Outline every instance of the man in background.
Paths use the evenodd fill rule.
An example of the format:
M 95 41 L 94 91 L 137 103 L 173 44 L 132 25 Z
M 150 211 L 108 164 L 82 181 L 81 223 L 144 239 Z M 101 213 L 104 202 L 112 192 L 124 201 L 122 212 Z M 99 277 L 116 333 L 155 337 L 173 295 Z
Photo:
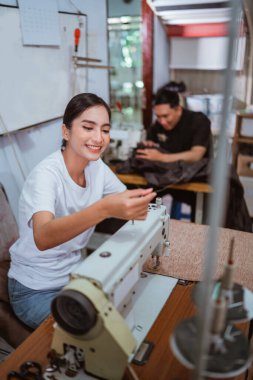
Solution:
M 210 125 L 210 121 L 202 112 L 196 112 L 184 109 L 179 103 L 179 96 L 177 92 L 170 91 L 165 88 L 161 88 L 156 94 L 154 102 L 154 112 L 156 117 L 156 121 L 147 132 L 147 140 L 143 142 L 145 149 L 138 149 L 136 153 L 136 158 L 170 163 L 182 160 L 188 162 L 194 162 L 204 158 L 212 158 L 212 138 Z M 148 148 L 159 147 L 167 152 L 163 153 L 156 149 L 150 149 Z
M 172 163 L 180 160 L 191 163 L 201 160 L 203 158 L 212 158 L 213 154 L 212 143 L 212 137 L 210 125 L 210 121 L 202 112 L 194 112 L 183 108 L 180 104 L 180 99 L 178 93 L 167 89 L 166 87 L 162 87 L 156 94 L 154 102 L 154 112 L 156 117 L 156 121 L 147 132 L 147 140 L 143 142 L 143 149 L 137 149 L 135 157 L 151 161 L 159 161 L 165 163 Z M 192 211 L 192 220 L 194 220 L 196 197 L 194 193 L 188 191 L 170 190 L 169 192 L 175 200 L 191 205 Z

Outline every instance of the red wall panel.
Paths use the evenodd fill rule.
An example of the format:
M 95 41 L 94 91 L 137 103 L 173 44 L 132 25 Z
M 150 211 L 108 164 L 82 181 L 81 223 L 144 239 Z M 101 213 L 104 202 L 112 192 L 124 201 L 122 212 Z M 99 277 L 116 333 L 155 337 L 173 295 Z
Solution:
M 180 25 L 167 25 L 167 31 L 168 37 L 219 37 L 228 35 L 229 27 L 229 23 L 225 22 L 227 23 L 208 23 Z

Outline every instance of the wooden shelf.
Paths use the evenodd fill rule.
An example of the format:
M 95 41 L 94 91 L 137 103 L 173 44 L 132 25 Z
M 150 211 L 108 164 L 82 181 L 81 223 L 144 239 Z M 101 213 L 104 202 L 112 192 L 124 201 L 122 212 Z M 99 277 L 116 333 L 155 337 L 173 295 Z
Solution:
M 240 143 L 252 144 L 253 146 L 253 137 L 247 136 L 241 134 L 243 119 L 253 119 L 253 113 L 237 113 L 236 118 L 236 124 L 235 129 L 232 146 L 232 161 L 236 169 L 237 167 L 238 157 L 239 151 L 239 147 Z

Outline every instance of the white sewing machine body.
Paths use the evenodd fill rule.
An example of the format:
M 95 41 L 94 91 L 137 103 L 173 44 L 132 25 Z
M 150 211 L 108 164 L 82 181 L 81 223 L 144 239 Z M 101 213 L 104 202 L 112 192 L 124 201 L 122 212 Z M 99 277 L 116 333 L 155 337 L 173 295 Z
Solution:
M 126 315 L 125 309 L 132 297 L 132 293 L 136 284 L 139 280 L 143 265 L 149 255 L 161 256 L 164 254 L 169 255 L 169 248 L 165 244 L 168 239 L 169 229 L 169 217 L 164 206 L 157 207 L 157 205 L 151 204 L 147 221 L 129 221 L 108 240 L 95 251 L 80 265 L 72 272 L 72 277 L 84 277 L 92 281 L 95 281 L 122 315 Z
M 84 354 L 86 370 L 93 374 L 110 380 L 122 378 L 127 362 L 136 349 L 138 345 L 133 333 L 136 322 L 134 316 L 135 305 L 133 301 L 144 263 L 150 254 L 155 257 L 169 254 L 169 218 L 165 206 L 152 204 L 149 207 L 148 218 L 144 221 L 129 221 L 117 232 L 113 235 L 72 272 L 70 283 L 64 288 L 59 297 L 54 300 L 54 308 L 57 312 L 53 313 L 58 324 L 56 326 L 52 346 L 58 353 L 63 353 L 63 346 L 67 344 L 80 348 Z M 77 334 L 75 330 L 75 320 L 73 324 L 74 330 L 66 328 L 67 315 L 58 316 L 63 312 L 69 313 L 65 307 L 61 308 L 61 298 L 69 291 L 85 298 L 84 306 L 80 309 L 85 317 L 77 322 Z M 159 306 L 158 314 L 168 296 L 166 291 Z M 89 327 L 82 328 L 83 320 L 87 317 Z M 86 299 L 92 305 L 89 311 L 90 306 L 86 308 Z M 174 287 L 177 280 L 173 280 Z M 72 315 L 69 316 L 72 324 Z

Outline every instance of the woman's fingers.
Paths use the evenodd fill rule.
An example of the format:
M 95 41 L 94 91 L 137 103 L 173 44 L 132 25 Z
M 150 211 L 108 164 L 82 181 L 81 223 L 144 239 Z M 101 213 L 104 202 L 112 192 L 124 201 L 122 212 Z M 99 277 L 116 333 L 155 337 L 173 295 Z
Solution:
M 147 206 L 154 198 L 157 194 L 150 189 L 146 189 L 149 191 L 142 190 L 142 192 L 137 195 L 132 193 L 130 193 L 130 196 L 128 200 L 130 206 L 131 204 L 133 207 L 137 206 Z M 129 192 L 132 191 L 136 191 L 134 190 L 129 190 Z
M 153 189 L 146 189 L 149 191 L 143 190 L 145 191 L 142 190 L 140 194 L 138 191 L 138 196 L 133 197 L 133 196 L 132 192 L 130 197 L 127 201 L 127 205 L 125 210 L 127 215 L 131 218 L 139 219 L 145 219 L 147 215 L 149 202 L 150 203 L 156 195 L 157 194 L 151 190 Z
M 126 190 L 125 193 L 127 196 L 128 194 L 130 198 L 141 197 L 145 196 L 152 193 L 153 192 L 153 188 L 150 188 L 146 189 L 142 189 Z
M 127 190 L 121 193 L 110 195 L 104 198 L 104 202 L 106 203 L 106 207 L 108 215 L 107 217 L 114 217 L 128 220 L 135 219 L 140 219 L 142 220 L 146 218 L 148 209 L 148 204 L 153 200 L 156 195 L 152 188 L 147 189 L 141 189 Z

